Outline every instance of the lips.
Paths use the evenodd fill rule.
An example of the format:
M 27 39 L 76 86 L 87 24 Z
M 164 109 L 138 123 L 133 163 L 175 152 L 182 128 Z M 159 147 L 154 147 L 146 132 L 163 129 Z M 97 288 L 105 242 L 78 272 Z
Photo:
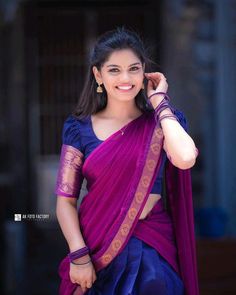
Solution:
M 129 85 L 131 84 L 127 85 L 122 85 L 116 86 L 117 89 L 125 91 L 131 90 L 134 86 L 135 85 Z

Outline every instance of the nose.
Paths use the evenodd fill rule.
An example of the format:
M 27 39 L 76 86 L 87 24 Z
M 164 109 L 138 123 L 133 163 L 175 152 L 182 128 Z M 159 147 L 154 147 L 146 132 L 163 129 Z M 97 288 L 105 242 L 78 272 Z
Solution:
M 130 77 L 128 72 L 127 71 L 123 71 L 121 75 L 121 79 L 120 79 L 122 83 L 128 83 L 130 81 Z

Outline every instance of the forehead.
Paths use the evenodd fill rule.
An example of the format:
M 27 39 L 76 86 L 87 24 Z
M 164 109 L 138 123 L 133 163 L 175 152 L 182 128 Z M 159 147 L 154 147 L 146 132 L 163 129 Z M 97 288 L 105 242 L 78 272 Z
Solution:
M 124 49 L 120 50 L 117 50 L 112 53 L 104 64 L 104 66 L 109 66 L 107 65 L 112 64 L 122 66 L 129 66 L 130 64 L 139 62 L 141 65 L 141 62 L 137 55 L 130 49 Z

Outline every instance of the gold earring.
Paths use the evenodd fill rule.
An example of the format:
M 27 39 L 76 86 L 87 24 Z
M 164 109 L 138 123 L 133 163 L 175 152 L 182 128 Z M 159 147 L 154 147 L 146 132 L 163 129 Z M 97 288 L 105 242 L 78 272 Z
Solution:
M 142 89 L 144 89 L 144 82 L 142 85 Z
M 103 93 L 103 90 L 101 86 L 103 84 L 99 84 L 98 82 L 97 91 L 96 89 L 97 93 Z

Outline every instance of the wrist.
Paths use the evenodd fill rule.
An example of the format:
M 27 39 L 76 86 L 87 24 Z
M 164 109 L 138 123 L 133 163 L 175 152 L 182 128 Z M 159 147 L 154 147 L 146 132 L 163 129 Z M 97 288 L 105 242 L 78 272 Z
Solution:
M 73 241 L 73 243 L 70 243 L 69 246 L 69 251 L 72 252 L 77 251 L 75 250 L 81 249 L 85 247 L 86 247 L 86 246 L 85 242 L 81 241 Z
M 167 118 L 174 120 L 175 120 L 179 121 L 176 115 L 174 114 L 173 109 L 170 105 L 169 102 L 170 99 L 169 99 L 168 95 L 164 95 L 164 97 L 157 107 L 155 109 L 155 119 L 158 124 L 160 124 L 161 129 L 162 128 L 161 121 Z
M 160 110 L 159 116 L 169 114 L 173 114 L 172 109 L 171 111 L 171 107 L 168 107 L 162 110 Z
M 68 253 L 68 257 L 70 262 L 74 264 L 76 264 L 75 261 L 79 261 L 81 262 L 77 264 L 86 264 L 85 259 L 90 258 L 89 253 L 90 253 L 90 251 L 88 247 L 86 246 L 84 247 L 76 250 L 76 251 Z M 90 260 L 92 259 L 88 259 Z
M 74 263 L 81 263 L 82 264 L 88 262 L 90 259 L 91 261 L 91 258 L 89 254 L 87 254 L 79 258 L 73 260 Z
M 170 100 L 169 96 L 164 92 L 155 92 L 151 94 L 148 98 L 154 109 L 156 109 L 164 99 Z

